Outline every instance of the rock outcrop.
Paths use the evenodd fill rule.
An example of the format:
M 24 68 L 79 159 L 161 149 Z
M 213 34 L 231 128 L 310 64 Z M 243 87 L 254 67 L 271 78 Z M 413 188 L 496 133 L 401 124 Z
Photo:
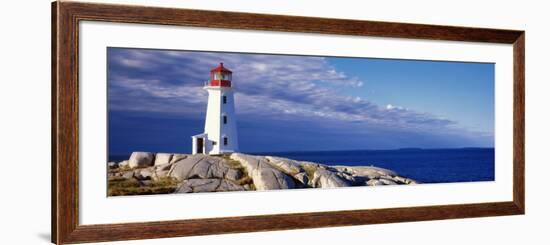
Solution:
M 346 178 L 342 176 L 344 175 L 339 172 L 335 172 L 323 169 L 319 169 L 314 172 L 314 173 L 312 181 L 312 186 L 318 188 L 325 188 L 344 187 L 351 186 L 351 181 L 347 178 Z
M 115 169 L 119 167 L 119 163 L 115 162 L 108 162 L 108 164 L 107 164 L 109 169 Z
M 333 166 L 272 156 L 260 156 L 237 153 L 221 156 L 160 153 L 133 152 L 129 160 L 118 162 L 109 162 L 108 165 L 110 178 L 117 178 L 134 179 L 145 185 L 151 185 L 167 179 L 176 180 L 178 184 L 174 193 L 217 192 L 226 191 L 267 190 L 305 188 L 329 188 L 359 186 L 370 186 L 416 184 L 414 180 L 398 175 L 393 171 L 371 166 Z
M 238 161 L 242 164 L 252 179 L 255 186 L 257 190 L 291 189 L 295 187 L 295 183 L 293 179 L 288 175 L 274 165 L 270 164 L 268 159 L 264 157 L 258 156 L 247 155 L 238 153 L 231 154 L 231 159 Z
M 134 168 L 138 168 L 152 166 L 153 164 L 154 156 L 156 156 L 152 153 L 146 152 L 133 152 L 130 157 L 129 162 L 129 167 Z
M 233 182 L 223 179 L 189 179 L 183 181 L 181 186 L 177 189 L 176 193 L 187 193 L 210 192 L 233 191 L 244 191 L 245 189 L 244 187 L 237 184 Z
M 154 166 L 159 165 L 170 163 L 170 161 L 172 157 L 173 154 L 165 153 L 157 153 L 155 156 Z
M 121 168 L 125 168 L 129 167 L 129 160 L 125 160 L 120 162 L 119 162 L 117 167 Z
M 178 161 L 173 163 L 170 171 L 168 175 L 182 181 L 188 179 L 229 179 L 235 181 L 241 174 L 238 169 L 232 169 L 226 164 L 226 160 L 220 157 L 216 157 L 200 154 L 202 155 L 191 155 Z

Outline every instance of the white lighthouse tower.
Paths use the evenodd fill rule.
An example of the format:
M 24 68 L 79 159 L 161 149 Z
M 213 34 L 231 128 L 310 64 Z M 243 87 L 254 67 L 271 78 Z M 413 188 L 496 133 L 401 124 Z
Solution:
M 192 136 L 192 154 L 217 154 L 230 153 L 238 151 L 238 141 L 236 125 L 237 124 L 235 112 L 234 99 L 234 91 L 231 84 L 232 76 L 232 72 L 223 66 L 221 62 L 219 66 L 211 70 L 210 75 L 210 79 L 205 85 L 204 89 L 208 91 L 208 100 L 206 118 L 205 122 L 204 133 Z

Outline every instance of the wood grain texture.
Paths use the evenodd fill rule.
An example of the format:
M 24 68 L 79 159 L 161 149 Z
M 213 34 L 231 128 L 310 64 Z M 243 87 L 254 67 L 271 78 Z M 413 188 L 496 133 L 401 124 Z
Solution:
M 55 144 L 52 148 L 55 161 L 52 174 L 56 179 L 55 207 L 56 220 L 55 227 L 52 227 L 53 237 L 58 245 L 66 242 L 68 237 L 78 227 L 78 158 L 79 154 L 78 137 L 78 127 L 79 123 L 78 116 L 78 78 L 77 55 L 78 51 L 77 22 L 74 12 L 68 10 L 66 5 L 62 2 L 52 5 L 56 12 L 56 28 L 57 34 L 54 38 L 56 57 L 55 74 L 56 78 L 53 97 L 52 111 L 57 111 L 52 121 L 54 129 Z
M 522 33 L 514 43 L 513 48 L 513 58 L 514 62 L 513 67 L 514 94 L 513 103 L 513 123 L 514 127 L 513 138 L 513 166 L 514 170 L 513 177 L 514 178 L 513 183 L 513 200 L 523 214 L 525 211 L 525 33 Z
M 474 217 L 480 217 L 517 214 L 519 211 L 517 206 L 510 202 L 501 203 L 471 204 L 441 206 L 363 210 L 290 214 L 252 216 L 172 221 L 104 225 L 91 225 L 81 226 L 71 234 L 69 241 L 76 242 L 127 240 L 162 238 L 166 237 L 200 235 L 277 230 L 299 229 L 323 227 L 346 226 L 364 224 L 373 224 L 418 221 L 440 219 L 450 219 Z
M 297 32 L 328 34 L 385 37 L 459 41 L 504 43 L 514 43 L 522 31 L 505 30 L 482 28 L 428 25 L 340 19 L 259 14 L 213 11 L 122 5 L 110 5 L 70 2 L 62 2 L 69 11 L 77 13 L 79 19 L 100 20 L 115 22 L 191 26 L 200 27 L 263 30 L 270 31 Z
M 52 185 L 52 242 L 59 244 L 138 239 L 145 239 L 180 236 L 292 229 L 386 223 L 521 214 L 525 213 L 524 132 L 525 35 L 523 31 L 381 22 L 289 16 L 175 9 L 152 7 L 96 4 L 60 1 L 52 4 Z M 440 40 L 513 44 L 514 70 L 514 109 L 513 200 L 508 202 L 486 203 L 417 207 L 306 213 L 251 216 L 137 223 L 98 225 L 79 225 L 78 210 L 79 109 L 78 56 L 78 23 L 82 20 L 220 28 L 328 34 Z
M 51 152 L 52 150 L 51 159 L 51 217 L 51 241 L 56 243 L 57 233 L 57 213 L 56 205 L 57 201 L 57 173 L 56 169 L 57 165 L 57 104 L 56 100 L 57 96 L 57 40 L 57 3 L 53 1 L 51 11 L 51 86 L 51 107 L 52 105 L 51 114 Z

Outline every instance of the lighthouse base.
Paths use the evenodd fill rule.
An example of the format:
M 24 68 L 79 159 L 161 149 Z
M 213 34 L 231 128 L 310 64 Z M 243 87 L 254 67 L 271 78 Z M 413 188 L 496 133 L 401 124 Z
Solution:
M 204 154 L 213 155 L 233 153 L 236 152 L 234 149 L 226 148 L 218 146 L 218 142 L 211 140 L 208 139 L 208 134 L 206 133 L 202 133 L 204 134 L 200 134 L 192 136 L 192 154 Z
M 208 153 L 210 149 L 207 149 L 210 147 L 207 147 L 209 142 L 208 143 L 208 139 L 207 134 L 204 133 L 202 134 L 192 136 L 192 154 L 204 154 Z

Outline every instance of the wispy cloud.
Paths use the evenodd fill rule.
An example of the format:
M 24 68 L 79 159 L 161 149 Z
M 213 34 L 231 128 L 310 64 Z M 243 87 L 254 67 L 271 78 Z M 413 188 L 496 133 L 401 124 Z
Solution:
M 360 97 L 345 95 L 342 90 L 357 87 L 365 86 L 364 81 L 338 70 L 322 57 L 219 53 L 110 48 L 109 53 L 109 104 L 111 110 L 129 110 L 177 114 L 196 118 L 204 115 L 207 94 L 202 88 L 211 68 L 222 62 L 234 72 L 233 79 L 236 90 L 237 112 L 241 117 L 284 120 L 304 120 L 353 124 L 355 128 L 362 125 L 407 130 L 433 131 L 437 128 L 447 132 L 456 131 L 465 131 L 457 126 L 457 122 L 423 112 L 410 110 L 403 107 L 392 105 L 378 105 Z

